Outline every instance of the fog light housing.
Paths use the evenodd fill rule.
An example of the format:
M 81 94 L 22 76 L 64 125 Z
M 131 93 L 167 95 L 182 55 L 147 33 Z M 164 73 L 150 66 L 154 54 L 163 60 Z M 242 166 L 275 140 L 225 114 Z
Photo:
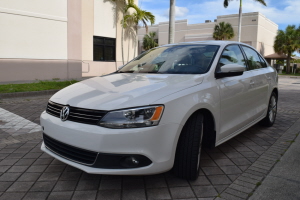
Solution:
M 140 162 L 141 161 L 137 160 L 139 159 L 133 156 L 129 156 L 124 158 L 121 160 L 121 165 L 127 168 L 134 168 L 138 166 Z
M 133 154 L 113 154 L 99 153 L 97 157 L 96 162 L 91 166 L 96 168 L 115 169 L 137 168 L 149 166 L 153 162 L 150 159 L 143 155 Z

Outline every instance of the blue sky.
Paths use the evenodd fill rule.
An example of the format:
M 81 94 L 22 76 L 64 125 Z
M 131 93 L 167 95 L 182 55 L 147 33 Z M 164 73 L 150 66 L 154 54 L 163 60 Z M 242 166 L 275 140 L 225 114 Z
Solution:
M 183 19 L 188 19 L 188 24 L 202 23 L 206 20 L 214 20 L 219 15 L 234 14 L 238 14 L 239 4 L 239 0 L 233 0 L 229 2 L 229 6 L 226 8 L 223 7 L 223 0 L 176 0 L 176 20 Z M 298 27 L 300 24 L 300 0 L 286 0 L 282 1 L 274 0 L 265 0 L 267 7 L 264 6 L 254 0 L 243 0 L 243 13 L 250 12 L 260 12 L 268 18 L 279 25 L 279 29 L 285 29 L 287 25 L 295 24 Z M 139 6 L 143 9 L 152 12 L 156 17 L 156 24 L 163 21 L 168 21 L 168 16 L 169 0 L 139 0 Z

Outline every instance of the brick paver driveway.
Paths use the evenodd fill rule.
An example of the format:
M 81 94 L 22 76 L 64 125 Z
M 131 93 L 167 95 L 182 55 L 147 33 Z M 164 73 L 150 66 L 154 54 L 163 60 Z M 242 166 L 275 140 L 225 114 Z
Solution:
M 247 199 L 284 153 L 296 136 L 299 130 L 294 130 L 293 126 L 300 117 L 300 79 L 280 78 L 280 94 L 277 119 L 273 127 L 267 128 L 256 125 L 236 137 L 216 148 L 210 149 L 204 149 L 201 159 L 201 171 L 196 181 L 188 181 L 176 178 L 169 172 L 163 174 L 147 176 L 113 176 L 88 174 L 65 164 L 48 156 L 40 150 L 41 140 L 41 131 L 38 125 L 40 113 L 44 110 L 49 96 L 21 99 L 8 99 L 0 100 L 0 199 L 103 199 L 107 200 L 112 199 L 219 199 Z

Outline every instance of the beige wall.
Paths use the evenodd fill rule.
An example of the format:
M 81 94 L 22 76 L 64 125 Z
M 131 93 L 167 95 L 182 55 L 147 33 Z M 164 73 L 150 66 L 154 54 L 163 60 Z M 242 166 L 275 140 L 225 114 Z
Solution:
M 68 40 L 68 59 L 70 60 L 74 60 L 81 61 L 82 55 L 82 50 L 81 52 L 82 46 L 82 40 L 81 42 L 82 34 L 82 30 L 83 29 L 77 28 L 82 26 L 82 22 L 81 11 L 82 11 L 81 6 L 81 0 L 70 0 L 72 1 L 68 1 L 68 29 L 67 42 Z
M 4 10 L 12 10 L 10 11 L 16 12 L 23 13 L 23 15 L 37 15 L 44 18 L 54 18 L 64 20 L 66 20 L 67 16 L 67 11 L 66 13 L 67 5 L 67 0 L 50 0 L 52 1 L 46 0 L 25 0 L 27 1 L 21 0 L 1 0 L 0 3 L 0 9 L 3 13 Z
M 110 73 L 116 70 L 116 62 L 111 62 L 93 61 L 93 36 L 99 36 L 112 38 L 116 38 L 116 34 L 117 28 L 115 24 L 116 23 L 115 14 L 116 10 L 115 8 L 115 4 L 110 1 L 98 0 L 81 0 L 82 5 L 81 9 L 82 13 L 82 36 L 81 40 L 82 44 L 82 77 L 99 76 Z
M 81 0 L 82 8 L 81 6 L 82 20 L 82 28 L 81 26 L 82 36 L 81 40 L 82 44 L 82 60 L 87 60 L 92 61 L 93 59 L 93 45 L 94 25 L 94 0 Z M 83 69 L 83 71 L 86 71 L 86 69 Z
M 52 59 L 50 60 L 44 59 L 40 60 L 34 59 L 0 59 L 0 67 L 1 71 L 0 76 L 0 83 L 7 82 L 27 81 L 36 80 L 51 80 L 55 78 L 62 79 L 66 79 L 81 78 L 81 63 L 64 60 L 56 60 Z
M 251 45 L 256 48 L 257 47 L 256 43 L 257 43 L 258 20 L 259 13 L 243 13 L 242 18 L 241 37 L 241 42 L 244 42 Z M 217 23 L 222 22 L 230 23 L 231 24 L 233 28 L 235 33 L 235 37 L 229 40 L 233 41 L 237 41 L 238 39 L 238 19 L 239 19 L 237 14 L 233 14 L 235 15 L 231 15 L 219 16 L 217 18 Z
M 260 52 L 261 53 L 265 56 L 275 53 L 273 47 L 275 38 L 277 34 L 278 26 L 278 25 L 273 22 L 262 15 L 260 15 L 258 19 L 258 37 L 257 42 L 258 40 L 257 48 Z
M 116 38 L 116 15 L 115 17 L 116 11 L 115 5 L 116 4 L 111 1 L 98 0 L 94 0 L 94 35 L 97 36 L 101 36 L 105 37 Z
M 252 13 L 244 13 L 242 17 L 241 41 L 250 45 L 251 45 L 259 51 L 264 55 L 268 55 L 274 53 L 273 46 L 275 37 L 278 29 L 278 25 L 273 22 L 260 13 L 256 12 Z M 233 27 L 235 33 L 235 37 L 229 40 L 236 41 L 238 37 L 238 14 L 231 15 L 217 16 L 217 22 L 202 23 L 196 24 L 188 24 L 187 20 L 177 20 L 175 23 L 175 43 L 182 42 L 200 41 L 207 40 L 214 40 L 212 36 L 213 34 L 214 28 L 217 23 L 224 22 L 230 23 Z M 168 22 L 162 22 L 157 25 L 151 26 L 149 27 L 149 31 L 155 31 L 158 36 L 159 45 L 167 44 L 168 40 Z M 146 33 L 144 28 L 141 27 L 139 30 L 139 38 L 141 45 L 143 38 Z
M 82 58 L 83 62 L 82 67 L 82 77 L 93 76 L 99 76 L 110 73 L 116 71 L 119 66 L 123 65 L 122 58 L 122 41 L 121 43 L 122 31 L 121 23 L 122 17 L 122 13 L 115 4 L 110 1 L 92 0 L 82 0 Z M 116 38 L 116 62 L 109 62 L 93 61 L 93 36 L 100 36 L 105 37 Z M 124 57 L 124 62 L 126 63 L 134 58 L 134 52 L 137 56 L 137 49 L 135 52 L 135 34 L 134 29 L 128 29 L 124 31 L 124 39 L 123 43 Z
M 78 31 L 78 26 L 81 26 L 80 0 L 50 0 L 25 0 L 7 0 L 5 1 L 0 1 L 0 25 L 1 29 L 0 34 L 0 82 L 28 81 L 31 80 L 50 80 L 54 78 L 64 79 L 81 78 L 81 43 L 77 41 L 81 36 L 81 30 Z
M 2 0 L 0 3 L 0 25 L 1 29 L 0 34 L 0 58 L 19 58 L 42 59 L 67 59 L 67 0 L 55 0 L 51 1 L 45 0 L 25 0 L 27 1 L 19 0 Z
M 122 65 L 122 57 L 121 38 L 122 30 L 120 22 L 122 18 L 121 13 L 117 13 L 115 4 L 108 0 L 18 0 L 0 0 L 0 25 L 1 29 L 0 34 L 0 82 L 28 81 L 37 79 L 42 80 L 47 80 L 55 78 L 63 79 L 80 78 L 83 76 L 100 76 L 115 71 L 118 66 Z M 97 62 L 93 61 L 93 36 L 101 36 L 105 37 L 116 38 L 116 62 Z M 125 63 L 133 58 L 137 53 L 135 43 L 135 31 L 130 37 L 126 30 L 124 33 L 124 57 Z

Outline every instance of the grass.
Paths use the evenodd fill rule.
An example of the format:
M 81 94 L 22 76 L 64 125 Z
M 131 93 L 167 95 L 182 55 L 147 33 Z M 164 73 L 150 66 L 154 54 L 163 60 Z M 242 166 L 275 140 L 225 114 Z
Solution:
M 285 74 L 287 73 L 283 71 L 281 74 L 278 75 L 282 75 L 295 76 L 300 76 L 300 73 L 294 73 L 296 74 L 289 73 L 291 74 Z
M 290 140 L 292 141 L 286 141 L 292 143 L 296 141 L 294 140 Z
M 257 182 L 256 185 L 256 186 L 260 186 L 261 184 L 261 182 Z
M 39 91 L 48 90 L 61 89 L 75 83 L 79 81 L 75 80 L 67 81 L 58 81 L 54 80 L 52 81 L 40 81 L 36 83 L 15 84 L 8 84 L 0 85 L 0 93 L 9 93 L 20 92 Z

